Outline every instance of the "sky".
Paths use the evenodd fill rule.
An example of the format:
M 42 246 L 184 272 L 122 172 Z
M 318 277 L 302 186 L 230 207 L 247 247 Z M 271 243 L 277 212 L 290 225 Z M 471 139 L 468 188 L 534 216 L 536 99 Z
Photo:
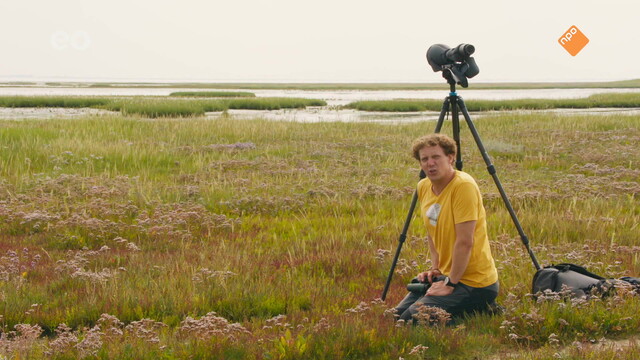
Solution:
M 523 2 L 514 0 L 456 1 L 400 0 L 395 1 L 363 0 L 212 0 L 208 1 L 186 0 L 56 0 L 1 0 L 0 5 L 0 81 L 83 81 L 301 82 L 443 82 L 441 74 L 432 72 L 424 56 L 428 47 L 437 43 L 453 46 L 468 42 L 476 47 L 474 57 L 481 71 L 471 82 L 534 81 L 608 81 L 640 78 L 639 14 L 640 4 L 637 0 L 581 1 L 544 0 Z M 590 40 L 576 56 L 570 55 L 557 41 L 574 25 Z

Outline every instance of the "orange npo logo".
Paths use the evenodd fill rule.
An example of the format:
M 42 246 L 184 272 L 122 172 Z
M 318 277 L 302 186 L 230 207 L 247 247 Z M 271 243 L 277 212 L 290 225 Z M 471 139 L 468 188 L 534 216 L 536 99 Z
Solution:
M 589 42 L 589 40 L 574 24 L 557 41 L 573 56 L 577 55 Z

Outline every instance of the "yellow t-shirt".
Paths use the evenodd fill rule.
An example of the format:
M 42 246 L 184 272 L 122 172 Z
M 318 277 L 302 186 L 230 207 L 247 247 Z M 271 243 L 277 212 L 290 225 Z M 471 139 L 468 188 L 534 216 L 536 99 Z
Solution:
M 427 177 L 418 183 L 418 198 L 420 202 L 421 215 L 426 225 L 429 234 L 433 240 L 439 256 L 439 267 L 443 274 L 449 274 L 451 270 L 454 244 L 456 239 L 455 224 L 473 220 L 477 221 L 474 233 L 474 241 L 468 265 L 460 281 L 466 285 L 474 287 L 486 287 L 496 282 L 498 278 L 487 235 L 486 226 L 486 215 L 480 191 L 474 179 L 467 173 L 457 170 L 454 178 L 439 195 L 435 195 L 432 190 L 431 182 Z

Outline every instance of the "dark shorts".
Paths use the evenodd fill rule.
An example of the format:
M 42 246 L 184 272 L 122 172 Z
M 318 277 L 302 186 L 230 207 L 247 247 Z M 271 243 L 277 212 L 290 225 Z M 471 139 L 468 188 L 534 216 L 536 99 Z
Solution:
M 476 288 L 460 283 L 457 285 L 452 294 L 445 296 L 425 296 L 424 294 L 409 292 L 405 298 L 396 306 L 396 314 L 400 317 L 397 319 L 407 321 L 412 320 L 414 315 L 418 312 L 418 308 L 422 305 L 444 309 L 455 318 L 468 313 L 487 311 L 495 302 L 499 289 L 499 285 L 498 282 L 483 288 Z

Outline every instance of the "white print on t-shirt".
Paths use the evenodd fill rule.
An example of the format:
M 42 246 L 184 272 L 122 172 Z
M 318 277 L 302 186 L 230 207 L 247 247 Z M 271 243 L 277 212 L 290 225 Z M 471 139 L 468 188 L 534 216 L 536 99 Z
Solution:
M 435 226 L 437 225 L 437 221 L 441 210 L 441 205 L 437 203 L 435 203 L 427 210 L 426 215 L 429 219 L 431 225 Z

